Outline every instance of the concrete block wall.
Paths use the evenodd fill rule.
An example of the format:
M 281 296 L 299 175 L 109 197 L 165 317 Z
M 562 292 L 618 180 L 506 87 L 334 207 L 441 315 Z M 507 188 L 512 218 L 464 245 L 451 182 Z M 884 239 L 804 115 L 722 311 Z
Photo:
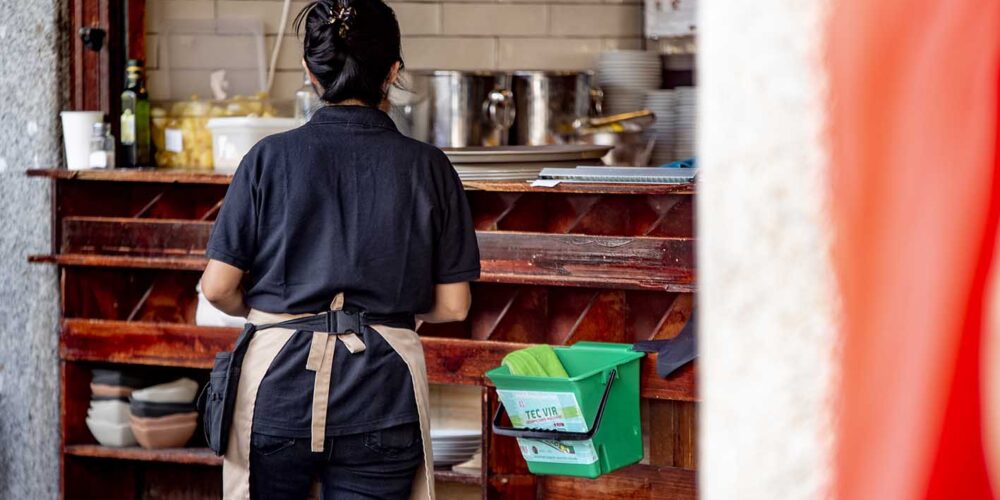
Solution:
M 59 114 L 68 99 L 67 49 L 68 43 L 64 25 L 67 6 L 65 0 L 0 1 L 0 96 L 0 117 L 5 125 L 0 130 L 0 298 L 3 320 L 0 324 L 0 499 L 57 499 L 59 490 L 58 317 L 59 312 L 57 271 L 53 265 L 28 264 L 28 255 L 51 253 L 51 221 L 50 184 L 47 180 L 27 177 L 24 171 L 30 168 L 56 167 L 63 163 Z
M 404 60 L 409 69 L 511 70 L 518 69 L 578 70 L 592 68 L 600 51 L 643 48 L 643 0 L 422 0 L 390 2 L 398 17 L 403 35 Z M 152 98 L 158 98 L 155 82 L 157 75 L 157 47 L 164 21 L 174 19 L 206 19 L 236 17 L 259 18 L 265 23 L 267 57 L 277 37 L 282 7 L 282 0 L 147 0 L 148 61 Z M 280 53 L 272 96 L 278 99 L 289 97 L 301 86 L 301 46 L 289 27 Z M 307 2 L 294 1 L 288 24 Z M 199 53 L 209 57 L 211 51 L 225 48 L 199 47 Z

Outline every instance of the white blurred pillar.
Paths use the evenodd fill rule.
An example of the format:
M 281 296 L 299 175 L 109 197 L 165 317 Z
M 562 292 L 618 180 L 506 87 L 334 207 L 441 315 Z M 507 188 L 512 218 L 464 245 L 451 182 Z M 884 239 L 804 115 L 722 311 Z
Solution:
M 830 228 L 824 209 L 828 169 L 823 133 L 825 104 L 821 46 L 826 2 L 819 0 L 700 0 L 699 41 L 700 128 L 699 154 L 702 170 L 698 188 L 700 347 L 700 414 L 699 487 L 703 499 L 810 499 L 826 496 L 831 481 L 832 417 L 830 402 L 833 388 L 836 311 L 833 274 L 829 258 Z

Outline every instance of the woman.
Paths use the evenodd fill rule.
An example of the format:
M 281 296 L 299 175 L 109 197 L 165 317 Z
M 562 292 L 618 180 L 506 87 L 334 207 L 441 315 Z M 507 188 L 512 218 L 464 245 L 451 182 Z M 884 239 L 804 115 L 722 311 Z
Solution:
M 263 139 L 245 157 L 235 175 L 213 229 L 207 253 L 210 260 L 201 282 L 205 295 L 217 308 L 257 325 L 304 317 L 292 326 L 260 328 L 250 341 L 242 366 L 224 464 L 224 486 L 226 498 L 305 499 L 314 481 L 321 483 L 323 498 L 433 498 L 428 423 L 426 372 L 413 318 L 428 322 L 463 321 L 471 301 L 468 282 L 479 277 L 479 254 L 469 208 L 460 182 L 446 156 L 436 148 L 401 135 L 385 113 L 387 93 L 402 67 L 399 26 L 392 10 L 380 0 L 322 0 L 309 4 L 296 18 L 296 31 L 304 30 L 304 65 L 325 104 L 304 127 Z

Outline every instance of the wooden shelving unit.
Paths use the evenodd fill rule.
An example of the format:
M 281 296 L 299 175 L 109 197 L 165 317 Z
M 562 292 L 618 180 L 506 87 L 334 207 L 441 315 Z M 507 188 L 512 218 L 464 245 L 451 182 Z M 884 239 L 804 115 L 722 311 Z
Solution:
M 97 445 L 83 422 L 89 402 L 90 368 L 126 365 L 173 371 L 204 381 L 216 352 L 230 349 L 238 330 L 194 325 L 195 285 L 205 264 L 204 251 L 211 225 L 224 197 L 229 176 L 179 171 L 94 171 L 36 170 L 29 175 L 51 177 L 54 187 L 53 252 L 31 259 L 60 266 L 63 322 L 60 334 L 63 490 L 66 498 L 86 498 L 113 477 L 117 487 L 100 490 L 104 499 L 138 498 L 137 492 L 168 492 L 188 498 L 217 498 L 220 493 L 219 458 L 207 452 L 199 436 L 183 449 L 108 448 Z M 530 189 L 527 184 L 476 182 L 466 186 L 482 251 L 483 278 L 473 285 L 474 305 L 467 322 L 420 327 L 431 383 L 474 386 L 482 397 L 482 422 L 489 422 L 497 405 L 496 393 L 483 375 L 509 352 L 530 343 L 571 344 L 581 340 L 627 342 L 676 336 L 694 308 L 695 277 L 693 187 L 568 185 L 560 189 Z M 477 476 L 438 470 L 436 480 L 480 489 L 482 498 L 694 498 L 696 367 L 691 364 L 665 380 L 655 374 L 655 355 L 641 362 L 641 397 L 648 456 L 643 462 L 595 480 L 530 475 L 513 439 L 495 436 L 483 425 L 483 471 Z

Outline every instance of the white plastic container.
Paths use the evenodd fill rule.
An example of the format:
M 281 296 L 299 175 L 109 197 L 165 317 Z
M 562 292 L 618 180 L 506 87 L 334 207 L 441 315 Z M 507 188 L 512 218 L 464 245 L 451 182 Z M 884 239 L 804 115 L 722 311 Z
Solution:
M 265 137 L 292 129 L 300 125 L 300 121 L 293 118 L 230 117 L 209 119 L 207 126 L 212 133 L 213 155 L 214 167 L 216 171 L 229 172 L 235 171 L 243 157 L 255 144 Z
M 89 169 L 90 141 L 92 135 L 93 125 L 103 119 L 103 113 L 98 111 L 62 111 L 61 116 L 63 129 L 66 163 L 69 170 Z

